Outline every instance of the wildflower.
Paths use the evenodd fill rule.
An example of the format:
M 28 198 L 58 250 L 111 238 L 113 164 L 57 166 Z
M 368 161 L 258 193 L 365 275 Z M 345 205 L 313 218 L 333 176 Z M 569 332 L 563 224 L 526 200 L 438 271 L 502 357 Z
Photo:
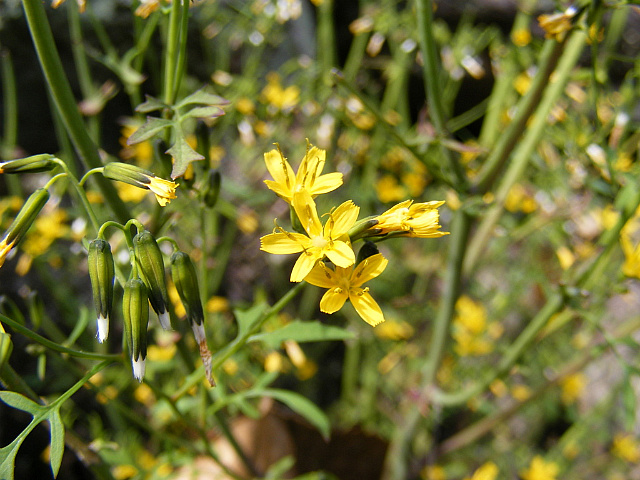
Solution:
M 622 459 L 631 463 L 636 464 L 640 461 L 640 446 L 637 440 L 632 435 L 624 434 L 616 434 L 613 440 L 611 451 L 614 455 Z
M 86 4 L 86 0 L 77 0 L 78 8 L 79 8 L 79 12 L 82 13 L 85 11 Z M 66 0 L 52 0 L 51 6 L 55 9 L 59 7 Z
M 0 174 L 32 173 L 36 173 L 40 172 L 49 171 L 56 167 L 56 164 L 53 160 L 53 156 L 49 154 L 40 154 L 24 158 L 11 160 L 4 162 L 0 162 Z
M 455 351 L 462 356 L 468 356 L 483 355 L 489 353 L 493 350 L 493 344 L 486 338 L 487 326 L 487 313 L 483 306 L 466 296 L 461 296 L 456 303 L 457 314 L 453 322 L 454 328 L 453 337 L 456 342 Z
M 576 373 L 565 378 L 561 383 L 561 399 L 564 404 L 569 405 L 575 402 L 580 396 L 585 386 L 586 380 L 584 375 L 580 373 Z
M 348 298 L 351 302 L 356 311 L 364 321 L 374 327 L 385 320 L 382 311 L 370 294 L 368 287 L 362 288 L 362 284 L 380 275 L 384 270 L 388 262 L 381 254 L 376 254 L 365 259 L 354 268 L 344 268 L 336 265 L 335 270 L 330 268 L 322 261 L 317 262 L 305 279 L 310 284 L 328 289 L 320 301 L 320 310 L 326 313 L 331 314 L 341 309 Z
M 164 265 L 162 254 L 154 237 L 149 231 L 144 230 L 135 235 L 133 239 L 135 259 L 141 270 L 141 277 L 148 290 L 149 300 L 158 317 L 163 329 L 167 330 L 171 328 L 170 320 L 167 305 L 169 304 L 168 295 L 165 278 Z
M 111 162 L 104 167 L 103 174 L 105 177 L 122 182 L 144 189 L 148 189 L 154 193 L 158 202 L 161 206 L 165 206 L 173 199 L 177 198 L 175 192 L 177 185 L 173 182 L 157 177 L 151 172 L 136 166 L 118 162 Z
M 437 209 L 446 202 L 442 201 L 434 201 L 423 203 L 414 203 L 413 200 L 407 200 L 396 205 L 377 217 L 378 223 L 374 228 L 381 234 L 394 233 L 405 236 L 427 238 L 435 238 L 450 234 L 448 232 L 441 232 L 439 223 L 439 213 Z
M 531 41 L 531 33 L 528 28 L 524 27 L 525 28 L 519 28 L 512 32 L 511 37 L 512 42 L 518 47 L 523 47 L 528 45 Z
M 262 100 L 277 111 L 288 111 L 298 104 L 299 100 L 300 91 L 299 87 L 293 85 L 286 88 L 283 88 L 280 81 L 280 77 L 276 72 L 272 72 L 267 75 L 267 84 L 262 91 Z
M 110 245 L 106 240 L 98 238 L 90 242 L 88 256 L 88 263 L 90 279 L 92 287 L 94 303 L 97 315 L 97 338 L 100 343 L 104 342 L 108 336 L 109 330 L 109 319 L 113 302 L 114 280 L 114 263 Z
M 147 353 L 147 331 L 149 311 L 147 288 L 141 279 L 135 277 L 129 279 L 124 286 L 123 307 L 123 313 L 125 333 L 132 363 L 133 374 L 136 379 L 141 382 L 145 373 L 145 364 Z
M 381 202 L 385 203 L 393 201 L 397 201 L 406 196 L 406 191 L 404 187 L 400 185 L 393 175 L 385 174 L 377 181 L 375 187 L 378 198 Z
M 521 472 L 521 476 L 523 480 L 556 480 L 556 476 L 558 475 L 559 467 L 555 462 L 547 462 L 540 456 L 535 456 L 532 460 L 529 468 Z
M 294 195 L 293 205 L 300 222 L 307 234 L 288 232 L 279 227 L 272 233 L 261 238 L 261 250 L 274 254 L 303 253 L 296 262 L 291 273 L 290 282 L 301 282 L 317 262 L 327 256 L 336 266 L 344 268 L 351 266 L 355 261 L 355 255 L 351 247 L 349 237 L 347 233 L 357 220 L 359 209 L 350 199 L 327 214 L 329 218 L 323 227 L 318 216 L 315 203 L 307 191 L 302 191 Z
M 468 477 L 464 480 L 496 480 L 499 470 L 497 466 L 494 462 L 489 461 L 485 463 L 477 469 L 471 477 Z
M 152 13 L 158 9 L 160 5 L 160 0 L 140 0 L 140 3 L 133 14 L 142 18 L 146 18 Z
M 277 143 L 277 148 L 263 155 L 269 172 L 274 180 L 265 180 L 266 186 L 290 204 L 292 204 L 294 193 L 304 190 L 308 191 L 312 198 L 320 194 L 331 192 L 343 184 L 342 174 L 337 172 L 321 175 L 326 159 L 326 151 L 308 144 L 306 153 L 296 174 L 282 153 Z
M 538 20 L 540 26 L 545 32 L 545 38 L 555 38 L 556 41 L 562 41 L 567 31 L 571 30 L 572 24 L 572 19 L 578 12 L 577 7 L 572 6 L 563 12 L 558 12 L 551 14 L 539 15 Z
M 623 232 L 620 237 L 620 240 L 623 252 L 625 256 L 625 260 L 622 267 L 622 273 L 626 276 L 640 278 L 640 244 L 634 246 L 630 237 L 627 233 Z
M 0 242 L 0 267 L 2 267 L 7 256 L 12 249 L 22 240 L 49 198 L 49 192 L 45 189 L 41 188 L 34 191 L 27 200 L 15 219 L 8 229 Z
M 285 350 L 291 362 L 297 369 L 296 374 L 300 380 L 306 380 L 314 376 L 318 368 L 316 363 L 308 359 L 299 344 L 294 340 L 288 340 L 284 342 Z

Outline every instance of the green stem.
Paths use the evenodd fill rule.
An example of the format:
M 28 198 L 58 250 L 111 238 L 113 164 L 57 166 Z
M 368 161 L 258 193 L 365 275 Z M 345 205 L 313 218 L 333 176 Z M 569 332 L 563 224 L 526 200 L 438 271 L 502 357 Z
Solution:
M 503 176 L 495 194 L 494 204 L 488 211 L 485 217 L 480 224 L 468 250 L 464 265 L 465 274 L 470 273 L 483 253 L 496 225 L 504 210 L 504 203 L 511 188 L 522 176 L 542 135 L 547 124 L 548 115 L 555 103 L 562 93 L 574 66 L 582 52 L 587 36 L 583 31 L 576 31 L 567 42 L 556 71 L 554 81 L 549 84 L 531 122 L 531 126 L 513 154 L 513 159 Z
M 0 52 L 0 58 L 2 70 L 1 80 L 2 79 L 3 118 L 4 124 L 2 143 L 0 146 L 0 159 L 4 160 L 11 158 L 17 141 L 18 126 L 17 93 L 14 69 L 10 54 L 8 50 L 2 49 Z
M 111 361 L 120 360 L 122 356 L 121 354 L 101 354 L 81 351 L 62 346 L 45 338 L 25 327 L 18 322 L 10 318 L 0 314 L 0 321 L 11 327 L 11 328 L 43 346 L 54 351 L 76 357 L 94 360 L 106 360 Z
M 164 102 L 168 105 L 173 105 L 177 93 L 176 89 L 177 83 L 177 73 L 179 61 L 179 49 L 181 34 L 180 30 L 181 28 L 182 4 L 184 0 L 172 2 L 169 20 L 169 26 L 165 54 L 164 89 Z
M 54 158 L 54 161 L 59 164 L 64 171 L 66 176 L 71 180 L 71 183 L 78 196 L 91 223 L 95 231 L 98 232 L 100 228 L 100 224 L 86 195 L 85 191 L 82 187 L 82 183 L 77 180 L 76 178 L 68 168 L 67 164 L 59 158 Z M 102 166 L 98 169 L 89 170 L 91 171 L 97 170 L 102 171 Z M 89 173 L 88 172 L 83 179 L 84 180 Z
M 318 17 L 317 36 L 318 40 L 317 49 L 318 62 L 321 69 L 321 79 L 330 72 L 335 65 L 335 45 L 334 41 L 335 35 L 333 17 L 333 0 L 325 0 L 318 6 Z
M 23 0 L 24 11 L 37 54 L 51 95 L 70 136 L 78 151 L 81 158 L 88 168 L 96 168 L 103 165 L 97 147 L 89 135 L 77 106 L 76 102 L 55 46 L 53 35 L 44 10 L 44 4 L 39 0 Z M 100 178 L 98 184 L 105 198 L 106 202 L 111 208 L 118 219 L 125 222 L 130 217 L 127 207 L 118 195 L 112 184 L 104 178 Z
M 265 322 L 281 311 L 302 289 L 306 283 L 302 282 L 292 287 L 281 299 L 272 306 L 264 311 L 258 320 L 243 334 L 237 337 L 224 348 L 216 353 L 213 357 L 212 362 L 212 369 L 215 370 L 221 366 L 227 359 L 244 347 L 251 336 L 260 331 Z M 192 387 L 201 382 L 204 377 L 204 367 L 202 365 L 190 375 L 182 386 L 171 398 L 176 401 L 191 389 Z

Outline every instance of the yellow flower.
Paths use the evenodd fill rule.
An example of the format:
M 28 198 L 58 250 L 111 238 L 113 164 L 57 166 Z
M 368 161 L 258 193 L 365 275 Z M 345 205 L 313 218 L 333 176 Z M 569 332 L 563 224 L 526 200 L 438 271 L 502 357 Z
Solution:
M 274 180 L 265 180 L 266 186 L 290 204 L 292 204 L 294 193 L 304 190 L 308 191 L 312 197 L 335 190 L 343 183 L 342 174 L 337 172 L 321 175 L 326 159 L 326 151 L 308 144 L 306 153 L 296 174 L 282 153 L 277 143 L 277 148 L 263 155 L 269 172 Z
M 82 13 L 85 11 L 86 4 L 86 0 L 77 0 L 77 3 L 79 8 L 79 12 Z M 52 0 L 51 4 L 54 9 L 59 7 L 66 0 Z
M 149 181 L 147 188 L 152 191 L 155 195 L 158 202 L 161 206 L 165 206 L 173 199 L 177 198 L 175 191 L 178 186 L 174 182 L 157 177 L 149 177 Z
M 385 174 L 377 182 L 375 187 L 377 192 L 378 199 L 382 202 L 385 203 L 393 201 L 397 201 L 406 196 L 406 192 L 403 186 L 399 185 L 396 179 L 393 175 Z
M 477 469 L 471 477 L 466 477 L 466 480 L 496 480 L 499 470 L 496 464 L 490 461 L 485 463 Z
M 315 203 L 308 191 L 304 190 L 294 194 L 293 205 L 296 213 L 307 234 L 288 232 L 279 227 L 272 233 L 261 238 L 261 250 L 275 254 L 302 253 L 294 265 L 290 279 L 293 283 L 302 281 L 318 261 L 326 256 L 338 267 L 346 268 L 354 264 L 355 258 L 347 233 L 357 220 L 359 209 L 352 201 L 348 200 L 327 214 L 329 218 L 323 227 L 318 216 Z
M 513 43 L 518 47 L 523 47 L 527 45 L 531 42 L 531 31 L 527 28 L 519 28 L 512 32 L 511 38 Z
M 571 6 L 564 12 L 559 12 L 552 14 L 546 14 L 538 16 L 538 22 L 545 32 L 545 38 L 555 38 L 556 41 L 562 41 L 567 31 L 571 30 L 573 17 L 579 12 L 575 7 Z
M 140 4 L 136 9 L 134 13 L 137 16 L 144 18 L 146 18 L 160 6 L 160 0 L 140 0 Z
M 174 182 L 157 177 L 152 172 L 136 166 L 119 162 L 113 162 L 106 164 L 103 170 L 103 175 L 107 178 L 122 182 L 144 189 L 148 189 L 154 193 L 158 202 L 161 206 L 165 206 L 173 199 L 177 198 L 175 192 L 178 185 Z
M 2 267 L 7 256 L 12 249 L 15 245 L 17 238 L 14 238 L 12 241 L 8 242 L 8 238 L 5 236 L 0 242 L 0 267 Z
M 323 261 L 317 262 L 309 274 L 305 277 L 305 281 L 313 285 L 328 289 L 320 301 L 320 311 L 331 314 L 342 308 L 347 299 L 351 301 L 356 311 L 364 321 L 374 327 L 384 321 L 383 313 L 379 306 L 368 292 L 368 287 L 362 288 L 362 284 L 380 275 L 384 270 L 388 262 L 381 254 L 375 254 L 362 261 L 354 268 L 342 268 L 338 266 L 334 270 L 325 265 Z
M 299 101 L 300 89 L 296 86 L 290 86 L 286 88 L 281 87 L 280 77 L 276 72 L 272 72 L 267 75 L 267 84 L 262 91 L 262 100 L 277 110 L 286 111 L 292 109 Z
M 450 234 L 448 232 L 440 232 L 439 215 L 438 208 L 446 202 L 442 201 L 434 201 L 423 203 L 414 203 L 413 200 L 407 200 L 396 205 L 377 217 L 378 223 L 374 228 L 380 230 L 380 234 L 396 233 L 412 237 L 431 238 L 435 238 Z
M 528 469 L 521 472 L 522 480 L 556 480 L 556 476 L 558 475 L 559 468 L 557 464 L 553 462 L 547 462 L 540 456 L 534 456 Z
M 640 460 L 640 446 L 637 441 L 632 435 L 624 434 L 616 434 L 613 441 L 611 452 L 616 456 L 631 463 L 637 464 Z
M 564 404 L 569 405 L 575 402 L 580 396 L 586 384 L 586 377 L 581 373 L 578 373 L 571 375 L 562 380 L 561 385 L 561 399 Z
M 622 267 L 623 274 L 630 277 L 640 278 L 640 243 L 634 247 L 631 238 L 627 233 L 623 232 L 620 237 L 622 249 L 625 256 L 625 260 Z

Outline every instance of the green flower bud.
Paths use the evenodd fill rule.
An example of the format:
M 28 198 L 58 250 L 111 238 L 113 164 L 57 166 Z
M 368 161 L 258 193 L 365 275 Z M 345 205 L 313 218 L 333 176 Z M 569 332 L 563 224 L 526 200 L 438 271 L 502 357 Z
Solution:
M 380 235 L 380 230 L 375 228 L 374 228 L 379 222 L 376 217 L 368 217 L 359 221 L 349 230 L 348 234 L 352 243 L 359 238 L 364 238 L 372 236 Z
M 195 268 L 189 256 L 185 252 L 177 251 L 171 256 L 171 274 L 178 293 L 187 313 L 187 317 L 192 324 L 202 325 L 204 319 L 204 315 Z
M 16 246 L 17 246 L 24 237 L 37 216 L 45 205 L 49 198 L 49 193 L 47 189 L 40 188 L 32 193 L 9 228 L 0 242 L 0 267 L 2 266 L 9 252 Z
M 1 373 L 4 366 L 8 361 L 12 351 L 13 345 L 11 339 L 11 335 L 7 334 L 4 330 L 0 324 L 0 371 Z
M 97 338 L 100 343 L 104 342 L 108 336 L 109 330 L 109 319 L 112 308 L 115 275 L 114 268 L 114 263 L 110 245 L 105 239 L 98 238 L 89 243 L 88 261 L 89 273 L 92 287 L 94 304 L 97 316 Z
M 51 159 L 55 158 L 49 154 L 40 154 L 20 159 L 10 160 L 6 162 L 0 162 L 0 174 L 34 173 L 49 171 L 56 167 L 56 163 Z
M 220 192 L 221 176 L 219 170 L 215 169 L 210 169 L 208 173 L 207 179 L 207 183 L 205 186 L 203 197 L 203 201 L 206 206 L 210 208 L 214 207 L 217 201 Z
M 154 237 L 149 231 L 145 230 L 136 235 L 133 239 L 134 249 L 134 254 L 141 271 L 141 277 L 148 289 L 149 299 L 154 310 L 157 314 L 162 327 L 166 330 L 171 329 L 169 313 L 167 307 L 169 303 L 165 279 L 164 264 L 162 254 Z
M 126 283 L 124 287 L 123 306 L 124 328 L 128 346 L 131 357 L 133 374 L 135 378 L 142 382 L 145 372 L 145 363 L 147 351 L 147 331 L 149 315 L 148 296 L 147 289 L 143 281 L 139 278 L 130 278 Z

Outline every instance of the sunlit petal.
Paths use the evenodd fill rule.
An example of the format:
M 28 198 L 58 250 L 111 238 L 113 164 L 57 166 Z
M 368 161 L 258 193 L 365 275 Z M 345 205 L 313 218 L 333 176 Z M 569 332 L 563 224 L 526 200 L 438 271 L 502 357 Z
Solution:
M 336 285 L 334 277 L 334 272 L 321 261 L 318 261 L 313 268 L 309 273 L 304 279 L 307 282 L 313 285 L 324 288 L 330 288 Z
M 305 278 L 313 268 L 318 259 L 317 256 L 304 252 L 303 252 L 298 259 L 294 265 L 290 278 L 290 282 L 302 282 Z
M 381 254 L 375 254 L 360 262 L 354 270 L 351 276 L 351 286 L 358 287 L 364 283 L 376 277 L 382 273 L 388 264 L 388 260 Z
M 322 175 L 315 179 L 314 183 L 309 189 L 313 196 L 330 192 L 334 190 L 343 184 L 343 174 L 338 172 L 328 173 L 329 174 Z
M 325 236 L 331 236 L 331 238 L 337 238 L 347 233 L 357 220 L 360 209 L 351 200 L 347 200 L 331 212 L 331 217 L 327 222 L 325 226 Z
M 347 293 L 343 290 L 337 287 L 327 291 L 323 296 L 320 302 L 320 310 L 325 313 L 331 314 L 336 312 L 343 306 L 346 301 L 348 297 Z
M 325 250 L 326 256 L 337 266 L 345 268 L 350 266 L 355 263 L 355 255 L 351 246 L 347 243 L 343 241 L 337 241 L 333 242 L 332 248 Z
M 322 236 L 322 225 L 318 217 L 316 205 L 310 193 L 305 190 L 301 190 L 301 191 L 294 193 L 292 203 L 296 213 L 302 225 L 310 236 Z
M 358 292 L 350 294 L 349 298 L 357 312 L 363 320 L 372 326 L 375 326 L 385 321 L 383 313 L 379 306 L 369 293 L 365 290 L 358 289 Z
M 270 190 L 271 190 L 286 201 L 289 202 L 291 201 L 291 191 L 282 184 L 272 180 L 264 180 L 264 182 Z
M 274 149 L 264 154 L 264 159 L 268 170 L 275 182 L 279 184 L 281 192 L 288 192 L 287 194 L 282 196 L 290 199 L 292 195 L 295 184 L 295 175 L 292 168 L 278 149 Z
M 288 232 L 286 233 L 274 233 L 263 236 L 260 240 L 261 244 L 261 250 L 275 254 L 284 254 L 297 253 L 303 251 L 305 247 L 309 242 L 309 238 L 301 234 Z

